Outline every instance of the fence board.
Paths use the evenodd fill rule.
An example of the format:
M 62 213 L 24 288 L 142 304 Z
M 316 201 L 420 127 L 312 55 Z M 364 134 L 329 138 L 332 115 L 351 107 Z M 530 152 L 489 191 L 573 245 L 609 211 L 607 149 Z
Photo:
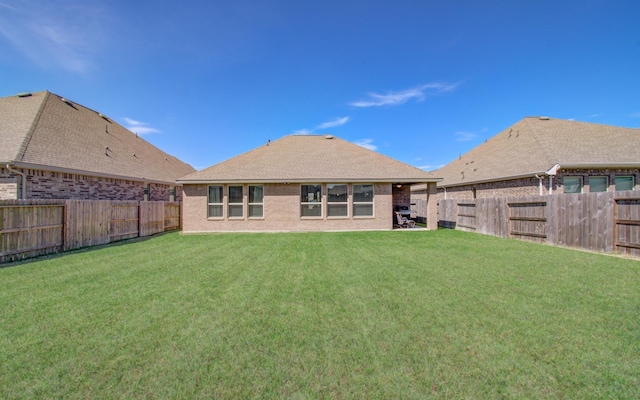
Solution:
M 171 230 L 180 229 L 181 224 L 180 217 L 181 216 L 180 203 L 176 202 L 168 202 L 164 204 L 164 230 L 167 231 Z
M 162 202 L 140 201 L 139 212 L 139 234 L 141 237 L 153 235 L 164 231 L 164 205 Z
M 110 241 L 115 241 L 138 237 L 139 233 L 139 210 L 138 212 L 139 203 L 133 201 L 129 202 L 119 201 L 112 201 L 110 209 L 111 216 L 110 227 Z
M 441 227 L 475 231 L 480 233 L 498 236 L 505 236 L 563 246 L 578 248 L 607 253 L 618 252 L 640 257 L 640 221 L 640 202 L 640 196 L 635 191 L 575 194 L 563 194 L 517 198 L 498 198 L 467 200 L 446 199 L 439 202 L 438 207 Z

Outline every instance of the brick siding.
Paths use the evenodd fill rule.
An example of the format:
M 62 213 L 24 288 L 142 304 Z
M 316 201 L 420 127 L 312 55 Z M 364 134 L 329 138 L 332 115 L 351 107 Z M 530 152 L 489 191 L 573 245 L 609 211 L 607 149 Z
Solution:
M 387 230 L 393 228 L 393 213 L 392 188 L 391 184 L 374 184 L 374 216 L 358 218 L 351 217 L 339 218 L 327 218 L 326 213 L 326 198 L 323 204 L 323 218 L 300 218 L 300 184 L 264 184 L 263 218 L 255 219 L 249 219 L 246 215 L 246 197 L 244 218 L 232 219 L 226 218 L 226 186 L 224 199 L 225 219 L 207 219 L 207 185 L 184 185 L 183 190 L 183 232 L 264 231 L 325 231 L 348 230 Z M 349 185 L 349 194 L 352 198 L 352 185 Z
M 26 199 L 71 199 L 94 200 L 133 200 L 137 201 L 144 200 L 145 183 L 140 181 L 118 179 L 40 170 L 22 169 L 16 169 L 26 174 Z M 0 171 L 0 200 L 11 195 L 11 191 L 15 189 L 14 200 L 19 195 L 23 178 L 3 168 Z M 170 201 L 170 185 L 151 183 L 149 187 L 149 195 L 148 200 L 155 201 Z M 182 191 L 180 187 L 175 188 L 175 201 L 181 201 Z

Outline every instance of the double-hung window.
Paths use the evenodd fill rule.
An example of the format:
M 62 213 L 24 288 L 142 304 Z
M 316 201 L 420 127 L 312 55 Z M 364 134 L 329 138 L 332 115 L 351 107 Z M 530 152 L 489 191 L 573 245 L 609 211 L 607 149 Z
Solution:
M 248 218 L 263 218 L 263 205 L 264 193 L 263 186 L 252 186 L 250 185 L 248 189 Z
M 228 218 L 243 218 L 243 186 L 231 186 L 231 184 L 228 188 Z
M 322 217 L 322 184 L 312 185 L 307 184 L 305 185 L 301 185 L 301 217 Z
M 208 210 L 207 214 L 208 218 L 223 218 L 223 186 L 208 186 Z
M 589 179 L 589 191 L 592 192 L 606 192 L 608 189 L 608 177 L 606 176 L 590 176 Z
M 327 217 L 348 217 L 348 184 L 327 184 Z
M 373 204 L 374 198 L 374 189 L 373 184 L 353 184 L 353 217 L 368 217 L 373 216 L 374 210 Z
M 622 191 L 633 190 L 634 188 L 634 176 L 616 176 L 615 179 L 615 190 L 618 191 Z
M 563 179 L 564 189 L 564 193 L 582 193 L 582 176 L 565 176 Z

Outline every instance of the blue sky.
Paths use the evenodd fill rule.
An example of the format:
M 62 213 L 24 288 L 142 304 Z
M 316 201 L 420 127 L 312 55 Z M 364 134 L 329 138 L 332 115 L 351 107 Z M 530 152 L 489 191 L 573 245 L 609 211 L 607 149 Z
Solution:
M 629 127 L 640 127 L 640 1 L 573 0 L 501 1 L 396 1 L 192 0 L 177 1 L 65 0 L 0 0 L 0 98 L 27 91 L 49 90 L 108 116 L 199 170 L 292 133 L 329 133 L 425 170 L 437 169 L 526 116 L 539 115 Z

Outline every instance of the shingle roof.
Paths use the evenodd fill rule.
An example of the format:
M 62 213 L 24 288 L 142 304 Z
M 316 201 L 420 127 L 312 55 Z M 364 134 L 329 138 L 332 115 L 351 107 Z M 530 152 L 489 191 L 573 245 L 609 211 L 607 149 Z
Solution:
M 71 102 L 47 91 L 42 91 L 25 97 L 16 96 L 0 98 L 0 162 L 26 167 L 46 167 L 73 172 L 167 183 L 174 183 L 176 179 L 196 170 L 189 165 L 162 151 L 109 118 L 76 103 Z
M 557 164 L 562 168 L 591 167 L 611 167 L 633 165 L 640 166 L 640 129 L 619 127 L 543 117 L 527 117 L 491 138 L 434 173 L 445 179 L 437 185 L 442 187 L 498 180 L 522 176 L 532 176 L 549 170 Z
M 315 135 L 290 135 L 182 178 L 178 182 L 188 183 L 209 182 L 335 182 L 432 182 L 440 180 L 436 176 L 378 153 L 330 135 L 323 136 Z

